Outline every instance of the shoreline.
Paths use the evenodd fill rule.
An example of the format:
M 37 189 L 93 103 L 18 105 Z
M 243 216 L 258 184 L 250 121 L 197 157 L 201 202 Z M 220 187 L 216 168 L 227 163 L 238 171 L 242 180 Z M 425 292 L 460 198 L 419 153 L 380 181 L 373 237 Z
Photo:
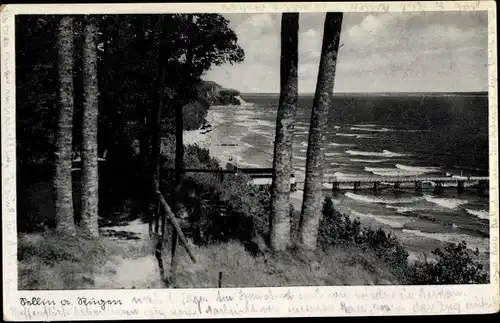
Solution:
M 218 122 L 214 122 L 212 111 L 209 109 L 206 119 L 205 127 L 211 125 L 203 130 L 199 129 L 196 130 L 184 131 L 184 145 L 197 144 L 201 147 L 209 150 L 210 156 L 218 159 L 220 163 L 220 167 L 224 169 L 226 167 L 226 163 L 231 162 L 243 167 L 246 163 L 242 162 L 238 156 L 246 147 L 237 143 L 236 151 L 231 144 L 226 147 L 220 143 L 219 136 L 223 123 Z M 413 262 L 420 259 L 423 254 L 430 260 L 436 257 L 430 252 L 438 248 L 442 248 L 449 244 L 449 241 L 445 241 L 431 237 L 425 237 L 409 232 L 405 232 L 401 230 L 395 230 L 389 227 L 382 225 L 377 221 L 368 217 L 360 217 L 352 214 L 346 206 L 340 205 L 336 205 L 337 211 L 348 216 L 353 220 L 358 219 L 364 227 L 381 228 L 385 231 L 394 234 L 404 246 L 409 255 L 408 261 Z M 290 201 L 295 209 L 300 212 L 302 206 L 303 186 L 299 184 L 296 192 L 292 192 L 290 196 Z M 298 180 L 303 182 L 304 172 L 294 167 L 293 170 Z M 473 246 L 468 243 L 468 249 L 472 250 Z M 484 254 L 477 258 L 484 258 Z M 228 160 L 232 157 L 235 161 Z M 490 261 L 486 261 L 488 266 Z M 228 153 L 233 156 L 227 156 Z

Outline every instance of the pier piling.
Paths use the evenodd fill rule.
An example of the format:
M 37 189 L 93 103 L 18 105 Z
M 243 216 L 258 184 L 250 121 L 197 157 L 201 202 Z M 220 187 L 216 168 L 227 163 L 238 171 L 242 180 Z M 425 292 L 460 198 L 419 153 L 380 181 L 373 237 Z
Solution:
M 373 183 L 373 191 L 375 192 L 379 191 L 379 188 L 380 182 L 376 181 Z
M 441 194 L 443 192 L 443 188 L 442 183 L 441 181 L 437 181 L 435 186 L 434 189 L 434 193 L 437 194 Z
M 477 188 L 478 190 L 478 194 L 480 195 L 484 195 L 487 187 L 488 182 L 483 180 L 479 181 Z
M 360 188 L 360 183 L 361 185 L 360 181 L 356 181 L 355 183 L 354 181 L 354 186 L 353 190 L 356 191 L 358 191 Z
M 415 191 L 420 193 L 422 190 L 422 181 L 415 181 Z
M 337 182 L 333 182 L 332 185 L 332 191 L 335 192 L 339 190 L 339 183 Z
M 464 192 L 464 181 L 458 181 L 457 184 L 457 192 L 460 194 Z
M 398 181 L 394 183 L 394 190 L 400 190 L 401 188 L 401 183 Z

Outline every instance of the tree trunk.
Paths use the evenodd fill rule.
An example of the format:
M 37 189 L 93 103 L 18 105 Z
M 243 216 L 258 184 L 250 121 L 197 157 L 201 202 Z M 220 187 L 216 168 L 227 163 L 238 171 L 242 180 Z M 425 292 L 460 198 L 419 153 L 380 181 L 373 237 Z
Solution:
M 183 118 L 183 109 L 185 98 L 181 97 L 178 104 L 176 101 L 175 112 L 175 127 L 176 145 L 175 168 L 175 183 L 178 187 L 182 181 L 184 174 L 184 155 L 183 132 L 184 125 Z M 188 35 L 187 42 L 187 51 L 185 69 L 186 82 L 184 86 L 181 86 L 180 92 L 190 93 L 190 91 L 183 91 L 191 85 L 191 71 L 193 60 L 193 50 L 190 41 L 191 37 L 193 37 L 195 15 L 191 15 L 188 20 L 187 31 Z
M 98 152 L 97 132 L 98 128 L 98 98 L 97 75 L 97 30 L 93 18 L 86 17 L 84 32 L 85 39 L 83 53 L 84 102 L 83 109 L 82 140 L 82 214 L 81 225 L 86 237 L 94 239 L 99 236 L 98 227 Z
M 175 183 L 177 186 L 181 183 L 183 178 L 184 162 L 184 156 L 183 133 L 183 106 L 180 104 L 176 104 L 175 109 L 175 128 L 176 126 L 175 132 L 176 144 L 175 167 Z
M 159 93 L 158 91 L 159 98 L 157 107 L 153 111 L 152 115 L 153 119 L 152 121 L 154 126 L 153 127 L 151 142 L 152 146 L 151 157 L 151 167 L 154 196 L 156 196 L 155 192 L 160 189 L 160 171 L 161 167 L 160 163 L 161 151 L 161 121 L 165 99 L 165 87 L 166 69 L 163 65 L 160 69 L 161 69 L 159 81 Z
M 73 99 L 74 92 L 73 77 L 73 19 L 70 17 L 62 17 L 60 21 L 58 39 L 58 56 L 59 88 L 60 108 L 58 122 L 58 128 L 55 157 L 55 165 L 54 184 L 56 199 L 56 230 L 61 233 L 71 235 L 75 233 L 74 214 L 72 194 L 72 175 L 71 171 L 72 165 L 72 128 L 74 104 Z
M 318 228 L 321 217 L 322 203 L 322 190 L 323 172 L 324 154 L 321 148 L 324 133 L 327 122 L 328 110 L 331 106 L 334 84 L 337 57 L 339 45 L 343 14 L 341 13 L 327 13 L 325 20 L 323 41 L 316 89 L 311 116 L 306 166 L 305 182 L 302 209 L 300 221 L 300 225 L 299 242 L 302 248 L 312 250 L 316 249 L 317 241 Z
M 275 250 L 283 250 L 289 246 L 291 241 L 290 230 L 290 177 L 292 166 L 292 145 L 294 122 L 296 113 L 298 94 L 298 77 L 297 73 L 298 59 L 298 45 L 299 13 L 285 13 L 282 15 L 281 46 L 281 56 L 280 79 L 281 86 L 280 93 L 280 99 L 277 117 L 273 165 L 272 200 L 272 210 L 270 222 L 270 247 Z

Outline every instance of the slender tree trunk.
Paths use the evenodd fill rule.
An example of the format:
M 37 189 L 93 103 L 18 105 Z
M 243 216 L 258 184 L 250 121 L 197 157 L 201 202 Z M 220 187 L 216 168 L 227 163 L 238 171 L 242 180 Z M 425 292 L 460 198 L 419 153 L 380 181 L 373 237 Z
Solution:
M 161 121 L 165 99 L 165 88 L 166 68 L 163 66 L 161 69 L 159 81 L 159 96 L 158 105 L 153 111 L 153 125 L 152 138 L 151 143 L 152 143 L 151 166 L 153 186 L 154 193 L 160 189 L 160 171 L 161 167 L 160 163 L 161 151 Z
M 341 30 L 343 13 L 327 13 L 325 20 L 323 41 L 317 82 L 311 117 L 307 154 L 305 182 L 302 209 L 300 221 L 300 225 L 299 242 L 302 248 L 312 250 L 316 249 L 317 241 L 318 228 L 321 217 L 322 203 L 322 190 L 323 172 L 324 154 L 321 148 L 324 133 L 327 122 L 328 110 L 331 107 L 337 59 Z
M 183 133 L 183 108 L 182 104 L 176 104 L 175 109 L 175 132 L 176 144 L 175 167 L 175 183 L 177 186 L 181 183 L 183 178 L 184 162 L 184 156 Z
M 291 245 L 290 224 L 290 177 L 292 166 L 292 138 L 297 105 L 298 93 L 298 77 L 297 73 L 298 61 L 298 45 L 299 13 L 284 13 L 282 16 L 281 37 L 280 98 L 276 126 L 275 144 L 274 148 L 272 194 L 272 210 L 270 222 L 270 247 L 275 250 L 283 250 Z
M 72 175 L 71 171 L 72 165 L 72 128 L 74 105 L 73 98 L 74 94 L 73 75 L 73 19 L 70 17 L 62 17 L 60 21 L 58 39 L 58 60 L 60 109 L 59 113 L 55 160 L 55 166 L 54 185 L 56 196 L 56 230 L 61 233 L 71 235 L 75 233 L 74 212 L 72 194 Z
M 184 174 L 184 155 L 183 132 L 184 128 L 183 115 L 183 108 L 186 98 L 181 97 L 178 104 L 176 101 L 175 112 L 175 126 L 176 146 L 175 169 L 175 182 L 177 186 L 181 184 Z M 193 49 L 190 40 L 193 36 L 195 17 L 195 15 L 190 15 L 187 26 L 188 37 L 187 44 L 187 53 L 186 58 L 185 73 L 187 80 L 184 86 L 181 86 L 180 92 L 190 93 L 190 91 L 183 91 L 188 87 L 192 86 L 191 81 L 191 70 L 193 59 Z
M 97 30 L 96 25 L 92 17 L 86 17 L 84 32 L 83 67 L 84 89 L 83 121 L 82 128 L 82 214 L 81 225 L 84 232 L 87 237 L 94 239 L 99 236 L 98 227 L 98 144 L 97 140 L 98 120 L 98 97 L 97 74 Z

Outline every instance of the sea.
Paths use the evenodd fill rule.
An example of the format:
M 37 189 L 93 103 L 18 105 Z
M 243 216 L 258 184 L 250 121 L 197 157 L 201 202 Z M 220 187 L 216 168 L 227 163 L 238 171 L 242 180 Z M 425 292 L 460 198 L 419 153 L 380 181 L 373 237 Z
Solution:
M 324 173 L 325 181 L 323 195 L 332 197 L 337 210 L 359 220 L 364 225 L 374 228 L 380 227 L 395 234 L 410 253 L 410 259 L 415 260 L 421 257 L 433 258 L 431 251 L 451 243 L 466 242 L 469 248 L 480 252 L 479 258 L 487 267 L 489 256 L 489 191 L 482 195 L 469 186 L 460 195 L 455 187 L 445 187 L 441 195 L 434 194 L 433 183 L 426 183 L 421 194 L 410 188 L 398 193 L 389 188 L 376 193 L 370 189 L 355 191 L 346 187 L 337 192 L 332 192 L 329 182 L 336 178 L 347 178 L 370 175 L 405 176 L 433 175 L 440 176 L 488 176 L 488 93 L 335 93 L 328 115 L 327 129 L 322 149 L 325 155 Z M 274 137 L 279 94 L 241 94 L 242 105 L 211 106 L 207 119 L 213 127 L 209 135 L 210 152 L 223 162 L 234 162 L 240 167 L 272 167 Z M 300 95 L 298 102 L 293 138 L 293 169 L 298 183 L 304 180 L 309 123 L 313 101 L 313 95 Z

